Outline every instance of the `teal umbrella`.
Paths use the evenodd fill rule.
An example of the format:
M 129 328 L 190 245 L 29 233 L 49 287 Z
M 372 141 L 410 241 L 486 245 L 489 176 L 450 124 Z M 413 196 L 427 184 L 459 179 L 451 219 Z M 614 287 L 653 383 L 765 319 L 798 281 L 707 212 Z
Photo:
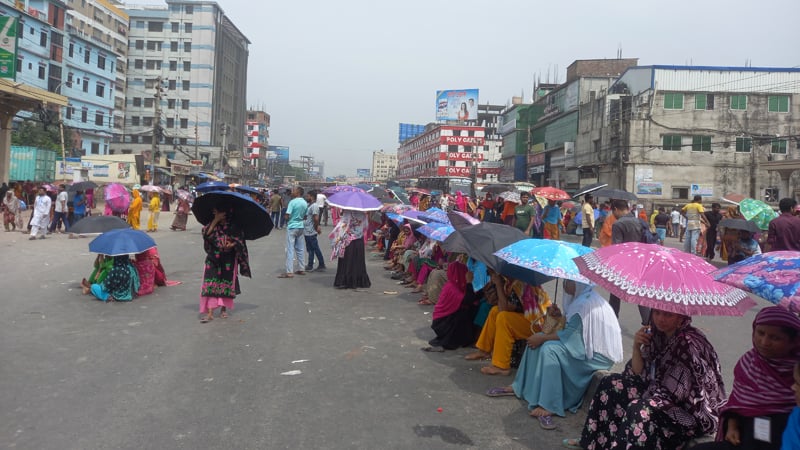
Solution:
M 777 217 L 777 213 L 773 210 L 771 206 L 762 201 L 750 198 L 746 198 L 740 202 L 739 209 L 744 218 L 752 221 L 762 230 L 768 230 L 769 222 Z

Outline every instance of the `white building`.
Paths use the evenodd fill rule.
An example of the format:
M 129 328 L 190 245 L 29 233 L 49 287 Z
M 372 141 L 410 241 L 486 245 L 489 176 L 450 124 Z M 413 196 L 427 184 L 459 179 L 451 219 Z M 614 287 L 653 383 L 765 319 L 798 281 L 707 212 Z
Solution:
M 372 181 L 377 182 L 384 182 L 395 177 L 397 170 L 397 153 L 385 153 L 383 149 L 372 152 L 372 164 L 371 173 Z

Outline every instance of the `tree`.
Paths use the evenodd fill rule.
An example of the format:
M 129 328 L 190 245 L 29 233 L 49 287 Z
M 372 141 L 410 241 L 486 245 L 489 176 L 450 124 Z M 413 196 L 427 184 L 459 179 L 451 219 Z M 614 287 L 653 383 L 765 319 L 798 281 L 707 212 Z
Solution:
M 52 125 L 45 127 L 42 123 L 25 119 L 12 134 L 12 145 L 27 146 L 58 151 L 61 151 L 61 138 L 58 126 Z

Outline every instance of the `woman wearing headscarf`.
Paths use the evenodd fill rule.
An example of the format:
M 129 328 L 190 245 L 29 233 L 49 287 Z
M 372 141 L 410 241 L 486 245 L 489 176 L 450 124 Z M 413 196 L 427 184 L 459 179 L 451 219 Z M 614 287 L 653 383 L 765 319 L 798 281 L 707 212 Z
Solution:
M 475 310 L 475 296 L 468 282 L 468 270 L 466 265 L 459 261 L 454 261 L 447 266 L 447 281 L 442 289 L 432 315 L 433 320 L 431 327 L 436 334 L 435 338 L 429 341 L 430 346 L 422 349 L 424 351 L 440 352 L 446 350 L 452 350 L 473 344 L 475 334 L 472 322 Z
M 90 292 L 98 299 L 104 302 L 110 301 L 131 301 L 136 294 L 140 286 L 138 275 L 127 254 L 118 256 L 113 256 L 112 266 L 103 280 L 90 286 Z
M 16 231 L 16 217 L 19 213 L 19 200 L 14 195 L 14 191 L 8 190 L 4 195 L 2 204 L 3 220 L 5 231 Z
M 720 258 L 727 261 L 730 257 L 734 246 L 739 240 L 738 230 L 729 227 L 727 228 L 719 226 L 719 230 L 721 237 L 720 254 Z M 738 206 L 732 205 L 727 208 L 723 218 L 738 219 L 743 219 L 739 211 Z
M 151 192 L 150 194 L 151 198 L 149 203 L 149 207 L 148 232 L 157 232 L 158 226 L 158 221 L 161 208 L 160 196 L 159 196 L 158 192 Z
M 337 269 L 333 287 L 340 289 L 370 288 L 371 284 L 366 267 L 365 258 L 364 235 L 367 218 L 364 212 L 348 210 L 344 210 L 340 221 L 329 235 L 332 248 L 331 260 L 338 257 Z
M 233 221 L 233 212 L 224 210 L 221 205 L 212 209 L 214 216 L 211 222 L 202 229 L 204 249 L 206 254 L 200 297 L 200 307 L 201 323 L 206 323 L 212 320 L 215 308 L 221 308 L 220 318 L 228 318 L 227 310 L 233 309 L 235 296 L 241 293 L 238 275 L 251 277 L 248 252 L 243 232 Z
M 731 395 L 720 409 L 720 427 L 717 437 L 717 442 L 695 446 L 696 450 L 731 450 L 735 449 L 762 450 L 780 450 L 782 443 L 782 433 L 786 427 L 789 416 L 796 403 L 792 389 L 795 365 L 800 359 L 800 347 L 798 339 L 800 332 L 800 317 L 779 306 L 763 308 L 757 315 L 753 323 L 752 341 L 753 347 L 740 358 L 734 369 L 734 380 Z
M 132 200 L 128 208 L 127 223 L 132 226 L 130 227 L 135 230 L 140 230 L 140 220 L 141 212 L 143 208 L 143 203 L 139 189 L 133 189 L 132 194 Z
M 190 208 L 188 199 L 184 198 L 180 196 L 176 196 L 178 204 L 175 213 L 175 217 L 171 225 L 170 229 L 174 231 L 185 231 L 186 229 L 187 221 Z
M 102 254 L 99 254 L 96 258 L 93 265 L 93 270 L 88 279 L 84 278 L 82 279 L 81 284 L 83 290 L 83 294 L 86 295 L 90 293 L 92 285 L 102 283 L 105 279 L 113 266 L 114 260 L 113 258 Z
M 487 393 L 491 396 L 515 395 L 528 401 L 531 416 L 538 417 L 541 426 L 546 429 L 555 429 L 551 415 L 565 416 L 565 409 L 575 413 L 581 402 L 596 370 L 609 370 L 615 363 L 623 360 L 621 331 L 614 312 L 606 300 L 594 291 L 592 286 L 570 280 L 563 280 L 564 300 L 567 321 L 564 329 L 547 334 L 537 333 L 527 339 L 528 347 L 525 351 L 513 384 L 509 387 L 492 389 Z
M 138 291 L 138 296 L 151 294 L 154 290 L 155 286 L 166 286 L 166 275 L 163 266 L 161 265 L 159 253 L 155 247 L 141 253 L 136 254 L 134 263 L 140 280 L 140 288 Z
M 590 406 L 581 439 L 567 439 L 562 442 L 565 447 L 596 450 L 636 448 L 649 449 L 678 449 L 691 439 L 716 431 L 718 424 L 718 409 L 725 397 L 724 386 L 717 354 L 702 332 L 691 325 L 691 318 L 678 314 L 652 309 L 652 328 L 643 327 L 634 335 L 633 354 L 623 373 L 605 376 L 599 385 Z

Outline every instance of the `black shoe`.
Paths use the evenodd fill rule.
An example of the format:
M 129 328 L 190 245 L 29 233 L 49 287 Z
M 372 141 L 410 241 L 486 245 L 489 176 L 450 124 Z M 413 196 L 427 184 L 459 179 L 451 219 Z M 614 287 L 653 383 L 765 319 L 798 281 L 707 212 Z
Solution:
M 305 269 L 306 272 L 309 272 L 313 271 L 313 266 L 306 266 Z
M 326 270 L 326 266 L 319 266 L 313 271 L 318 272 L 325 272 Z

